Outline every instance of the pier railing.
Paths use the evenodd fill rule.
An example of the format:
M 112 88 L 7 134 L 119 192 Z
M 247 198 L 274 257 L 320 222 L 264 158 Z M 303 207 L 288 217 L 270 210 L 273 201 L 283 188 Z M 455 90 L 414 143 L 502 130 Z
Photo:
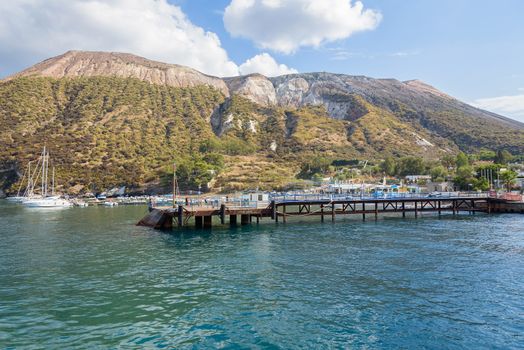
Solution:
M 276 195 L 269 197 L 277 203 L 294 201 L 298 202 L 303 201 L 347 201 L 390 199 L 421 199 L 432 198 L 436 199 L 471 198 L 481 198 L 488 197 L 488 192 L 446 192 L 444 193 L 433 194 L 423 193 L 394 193 L 372 194 L 302 194 L 304 193 L 290 194 Z
M 215 209 L 220 208 L 221 205 L 225 205 L 229 208 L 263 208 L 268 206 L 273 201 L 277 203 L 327 201 L 368 201 L 379 200 L 442 199 L 467 198 L 486 198 L 490 196 L 487 192 L 441 192 L 437 193 L 391 193 L 371 194 L 367 193 L 359 194 L 325 194 L 318 193 L 314 194 L 298 193 L 271 194 L 268 201 L 252 201 L 246 198 L 240 197 L 217 196 L 215 197 L 190 198 L 181 198 L 176 201 L 176 206 L 181 205 L 187 208 L 204 208 Z M 165 204 L 172 206 L 173 202 L 166 201 Z

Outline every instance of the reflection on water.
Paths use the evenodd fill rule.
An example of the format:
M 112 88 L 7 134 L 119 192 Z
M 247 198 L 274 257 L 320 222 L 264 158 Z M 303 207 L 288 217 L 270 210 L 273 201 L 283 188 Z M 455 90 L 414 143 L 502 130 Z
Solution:
M 168 347 L 299 348 L 303 347 L 440 348 L 518 347 L 524 345 L 524 247 L 523 216 L 472 216 L 429 218 L 414 220 L 388 219 L 364 223 L 354 220 L 325 224 L 310 222 L 275 225 L 271 223 L 231 229 L 217 228 L 210 231 L 187 230 L 181 233 L 163 233 L 133 225 L 146 212 L 144 207 L 76 208 L 61 210 L 32 210 L 0 203 L 0 347 L 84 348 L 101 347 Z

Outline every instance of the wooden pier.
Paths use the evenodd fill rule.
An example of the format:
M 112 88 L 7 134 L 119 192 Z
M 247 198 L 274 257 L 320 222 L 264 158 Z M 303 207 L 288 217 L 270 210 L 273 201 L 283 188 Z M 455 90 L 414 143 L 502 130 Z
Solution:
M 454 197 L 437 197 L 419 196 L 392 198 L 357 198 L 351 197 L 309 198 L 305 196 L 298 198 L 281 197 L 274 198 L 268 203 L 259 203 L 243 206 L 236 203 L 221 203 L 217 206 L 189 206 L 179 205 L 175 207 L 154 207 L 137 225 L 152 227 L 156 229 L 168 229 L 192 226 L 199 228 L 211 228 L 213 224 L 213 218 L 221 224 L 238 225 L 248 225 L 254 221 L 258 223 L 263 219 L 284 223 L 293 218 L 319 217 L 321 222 L 328 220 L 336 222 L 337 217 L 351 215 L 360 215 L 362 220 L 373 219 L 377 220 L 380 215 L 389 214 L 396 214 L 403 217 L 409 214 L 416 218 L 423 213 L 431 212 L 440 214 L 445 213 L 457 214 L 461 212 L 471 213 L 480 212 L 487 213 L 509 211 L 507 204 L 482 194 L 462 195 Z M 524 203 L 522 203 L 517 212 L 524 212 Z

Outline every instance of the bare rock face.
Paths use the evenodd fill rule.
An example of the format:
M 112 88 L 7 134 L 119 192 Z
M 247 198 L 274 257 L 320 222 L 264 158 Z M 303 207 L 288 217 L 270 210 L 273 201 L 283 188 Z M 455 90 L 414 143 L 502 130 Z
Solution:
M 190 87 L 202 85 L 209 85 L 221 91 L 225 96 L 229 96 L 229 91 L 225 83 L 222 79 L 206 75 L 188 67 L 152 61 L 135 55 L 124 53 L 80 51 L 69 51 L 62 55 L 45 60 L 21 72 L 7 78 L 9 80 L 17 77 L 35 75 L 57 78 L 67 77 L 100 76 L 115 76 L 125 78 L 135 78 L 155 84 L 179 87 Z
M 309 84 L 306 80 L 298 76 L 285 81 L 276 88 L 276 92 L 278 100 L 279 105 L 287 106 L 291 106 L 298 107 L 302 105 L 306 95 L 309 89 Z
M 362 115 L 355 116 L 356 105 L 354 97 L 351 94 L 352 90 L 335 74 L 317 73 L 311 74 L 287 76 L 274 78 L 273 82 L 276 88 L 278 104 L 284 107 L 291 107 L 296 108 L 309 105 L 323 105 L 332 118 L 337 119 L 354 120 Z
M 277 104 L 277 99 L 275 89 L 271 81 L 265 76 L 258 74 L 254 74 L 250 75 L 225 79 L 231 95 L 240 95 L 254 102 L 263 106 L 271 106 Z
M 270 78 L 276 90 L 278 105 L 285 107 L 299 107 L 309 105 L 321 105 L 325 106 L 330 116 L 335 119 L 356 120 L 362 112 L 354 108 L 361 109 L 359 103 L 355 104 L 355 96 L 359 96 L 372 105 L 388 110 L 394 113 L 405 107 L 411 110 L 418 116 L 424 118 L 429 113 L 437 113 L 443 111 L 452 111 L 457 114 L 467 115 L 488 122 L 500 123 L 506 126 L 520 129 L 524 129 L 524 124 L 493 113 L 481 110 L 457 100 L 450 96 L 427 84 L 417 80 L 403 82 L 395 79 L 376 79 L 363 76 L 354 76 L 321 72 L 289 75 Z

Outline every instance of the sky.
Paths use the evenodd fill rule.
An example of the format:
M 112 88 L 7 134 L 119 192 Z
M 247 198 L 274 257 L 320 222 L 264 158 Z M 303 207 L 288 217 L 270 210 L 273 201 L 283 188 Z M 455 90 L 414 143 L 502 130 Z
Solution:
M 0 77 L 8 76 L 42 60 L 73 49 L 130 52 L 151 59 L 190 66 L 210 75 L 229 76 L 257 72 L 270 76 L 300 72 L 322 71 L 403 80 L 419 79 L 468 103 L 524 122 L 524 1 L 520 0 L 368 0 L 357 1 L 347 0 L 11 0 L 0 2 Z

